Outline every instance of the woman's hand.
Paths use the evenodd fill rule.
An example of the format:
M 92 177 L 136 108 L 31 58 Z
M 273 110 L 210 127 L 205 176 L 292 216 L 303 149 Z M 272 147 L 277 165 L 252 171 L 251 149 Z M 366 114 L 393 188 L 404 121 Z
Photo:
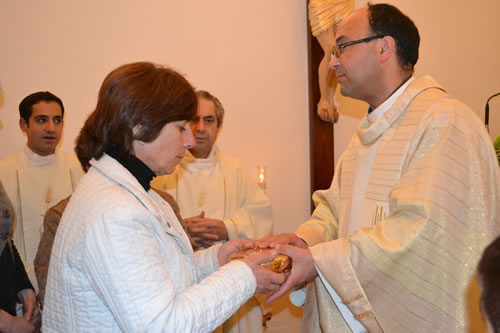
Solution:
M 241 259 L 239 259 L 250 267 L 256 279 L 257 284 L 255 293 L 267 293 L 277 291 L 280 285 L 285 281 L 286 277 L 284 273 L 276 273 L 262 266 L 262 264 L 272 261 L 277 255 L 277 250 L 270 250 L 264 251 L 260 254 L 251 255 Z M 237 240 L 231 240 L 220 247 L 218 256 L 219 262 L 221 266 L 225 264 L 229 261 L 228 258 L 233 254 L 241 250 L 252 248 L 256 249 L 260 246 L 258 241 L 250 241 L 243 239 L 239 239 Z
M 284 273 L 277 273 L 270 270 L 262 266 L 262 264 L 267 263 L 273 260 L 278 253 L 274 249 L 270 251 L 265 251 L 261 254 L 249 256 L 241 260 L 247 264 L 251 268 L 254 275 L 256 279 L 257 284 L 255 293 L 261 293 L 265 294 L 271 292 L 275 292 L 279 290 L 281 284 L 285 281 L 286 277 Z
M 222 245 L 219 250 L 218 255 L 219 265 L 222 266 L 229 262 L 228 258 L 234 253 L 244 249 L 251 248 L 256 248 L 258 245 L 258 243 L 244 239 L 236 239 L 227 242 Z

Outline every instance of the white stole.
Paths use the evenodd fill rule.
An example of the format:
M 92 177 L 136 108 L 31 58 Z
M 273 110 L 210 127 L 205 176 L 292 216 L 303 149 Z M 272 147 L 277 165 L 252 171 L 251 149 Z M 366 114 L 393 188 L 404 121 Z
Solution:
M 201 211 L 205 211 L 205 217 L 223 220 L 225 211 L 225 189 L 223 177 L 217 176 L 194 175 L 184 173 L 178 181 L 176 189 L 176 197 L 182 217 L 186 218 L 199 215 Z
M 45 213 L 49 208 L 72 193 L 73 189 L 71 170 L 68 168 L 28 168 L 18 170 L 18 178 L 19 198 L 21 210 L 21 215 L 18 219 L 18 223 L 14 235 L 16 244 L 23 259 L 26 270 L 31 281 L 36 289 L 38 289 L 34 272 L 33 262 L 37 252 L 43 228 L 43 221 Z
M 346 207 L 341 207 L 341 213 L 340 220 L 346 221 L 345 225 L 340 223 L 339 238 L 344 238 L 357 228 L 364 227 L 370 228 L 380 221 L 385 218 L 386 214 L 389 210 L 388 202 L 382 202 L 367 198 L 366 191 L 371 172 L 374 166 L 374 162 L 381 140 L 377 139 L 369 144 L 363 145 L 359 147 L 354 169 L 351 200 L 349 200 Z M 321 279 L 345 320 L 353 332 L 366 332 L 365 327 L 355 318 L 350 310 L 342 301 L 340 297 L 334 289 L 323 276 L 319 270 L 317 270 Z M 362 119 L 359 126 L 369 127 L 375 124 L 405 90 L 409 84 L 415 78 L 410 78 L 379 106 Z

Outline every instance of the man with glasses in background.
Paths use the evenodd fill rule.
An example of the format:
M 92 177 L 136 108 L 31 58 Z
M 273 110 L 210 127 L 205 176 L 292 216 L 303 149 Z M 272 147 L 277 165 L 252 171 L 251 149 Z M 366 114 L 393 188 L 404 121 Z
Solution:
M 330 65 L 335 71 L 343 95 L 368 102 L 369 109 L 338 163 L 330 189 L 315 192 L 313 196 L 316 207 L 310 219 L 299 227 L 295 234 L 285 234 L 269 237 L 261 241 L 261 246 L 275 246 L 293 259 L 293 268 L 287 280 L 268 301 L 276 299 L 293 287 L 315 279 L 315 284 L 309 284 L 304 316 L 303 331 L 343 332 L 349 328 L 356 332 L 442 331 L 449 332 L 476 331 L 481 322 L 471 320 L 471 311 L 479 310 L 478 292 L 474 293 L 472 278 L 483 249 L 500 231 L 500 175 L 492 144 L 483 124 L 472 110 L 452 97 L 429 76 L 413 78 L 414 68 L 418 58 L 419 34 L 413 21 L 396 8 L 386 4 L 369 5 L 357 10 L 340 23 L 336 31 L 336 44 L 333 50 Z

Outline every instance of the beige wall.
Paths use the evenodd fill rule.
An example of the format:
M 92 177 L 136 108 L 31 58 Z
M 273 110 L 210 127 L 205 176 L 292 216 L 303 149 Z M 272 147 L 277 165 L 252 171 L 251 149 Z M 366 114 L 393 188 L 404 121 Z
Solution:
M 223 150 L 242 160 L 252 177 L 256 178 L 256 166 L 262 164 L 268 167 L 268 193 L 273 202 L 278 232 L 292 231 L 308 216 L 309 208 L 307 109 L 306 7 L 303 0 L 243 1 L 224 0 L 210 1 L 66 1 L 62 0 L 32 1 L 1 1 L 0 9 L 0 81 L 3 89 L 4 103 L 0 110 L 0 159 L 17 151 L 23 146 L 25 140 L 18 126 L 18 104 L 25 95 L 38 90 L 50 90 L 62 98 L 67 109 L 64 138 L 61 147 L 62 151 L 71 152 L 74 140 L 86 117 L 93 109 L 100 84 L 109 71 L 124 63 L 143 60 L 169 65 L 185 74 L 195 87 L 208 90 L 218 96 L 226 108 L 227 116 L 219 144 Z
M 196 88 L 208 90 L 220 98 L 226 109 L 225 123 L 219 142 L 221 149 L 241 160 L 252 177 L 257 178 L 257 165 L 266 165 L 268 173 L 268 193 L 272 201 L 276 224 L 275 232 L 291 232 L 309 216 L 309 164 L 307 98 L 306 3 L 302 0 L 274 0 L 236 1 L 232 0 L 196 1 L 153 1 L 92 0 L 83 1 L 49 0 L 45 1 L 7 0 L 0 2 L 0 81 L 3 91 L 0 103 L 0 158 L 16 152 L 24 145 L 25 139 L 18 126 L 18 105 L 22 98 L 35 91 L 49 90 L 61 97 L 66 107 L 65 130 L 61 150 L 71 153 L 75 138 L 84 121 L 95 105 L 98 89 L 106 74 L 119 65 L 134 61 L 151 61 L 171 66 L 183 73 Z M 285 299 L 266 307 L 265 312 L 272 310 L 271 332 L 299 332 L 300 310 L 291 306 Z

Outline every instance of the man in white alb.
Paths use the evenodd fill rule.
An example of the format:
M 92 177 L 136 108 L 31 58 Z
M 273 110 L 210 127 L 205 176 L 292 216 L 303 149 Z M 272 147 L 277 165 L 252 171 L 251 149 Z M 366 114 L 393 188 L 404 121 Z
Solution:
M 23 149 L 16 154 L 7 157 L 0 161 L 0 179 L 8 196 L 15 208 L 16 214 L 16 223 L 14 227 L 14 240 L 33 286 L 37 289 L 37 281 L 34 274 L 33 261 L 36 254 L 41 235 L 44 215 L 47 209 L 72 193 L 78 182 L 84 173 L 81 166 L 76 157 L 60 152 L 56 152 L 56 148 L 61 138 L 63 127 L 64 106 L 61 100 L 53 94 L 47 91 L 33 93 L 23 99 L 19 106 L 20 117 L 19 126 L 26 136 L 27 142 Z
M 292 287 L 314 279 L 315 283 L 309 286 L 304 317 L 304 332 L 345 332 L 455 332 L 476 331 L 480 321 L 471 320 L 470 313 L 479 310 L 478 289 L 471 288 L 476 266 L 484 247 L 500 233 L 500 173 L 492 144 L 483 124 L 472 110 L 451 96 L 429 76 L 413 78 L 414 66 L 418 60 L 419 34 L 412 20 L 392 5 L 376 4 L 354 11 L 337 27 L 330 65 L 335 70 L 342 94 L 368 103 L 370 107 L 338 163 L 330 189 L 315 192 L 313 196 L 316 207 L 310 219 L 299 227 L 295 234 L 283 234 L 261 241 L 262 246 L 274 246 L 294 259 L 294 266 L 287 280 L 269 302 L 284 294 Z
M 215 143 L 223 122 L 224 110 L 219 100 L 207 91 L 198 91 L 198 113 L 196 119 L 190 123 L 195 139 L 195 146 L 188 150 L 173 174 L 154 178 L 152 187 L 169 193 L 176 199 L 188 231 L 199 247 L 208 247 L 217 242 L 240 238 L 255 240 L 272 234 L 273 226 L 271 203 L 265 194 L 249 176 L 239 161 L 221 152 Z M 256 299 L 252 298 L 234 315 L 223 326 L 223 332 L 239 333 L 262 332 L 262 312 Z

